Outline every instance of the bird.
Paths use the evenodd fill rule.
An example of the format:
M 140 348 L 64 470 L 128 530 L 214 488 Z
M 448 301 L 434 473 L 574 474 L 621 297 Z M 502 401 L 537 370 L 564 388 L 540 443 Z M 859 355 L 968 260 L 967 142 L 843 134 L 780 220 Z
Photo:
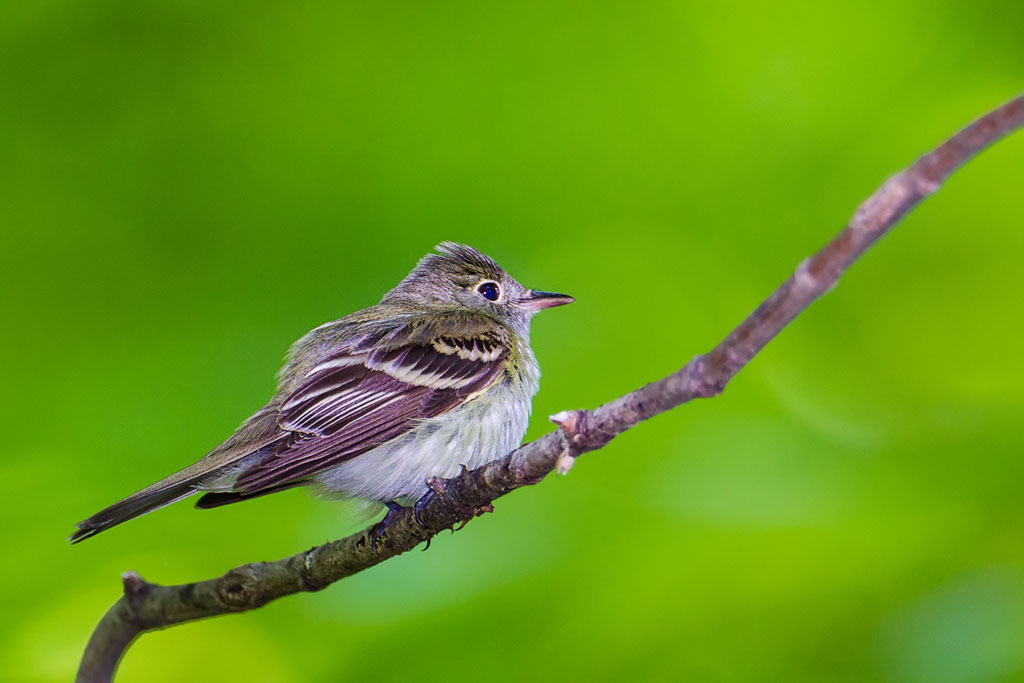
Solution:
M 315 328 L 292 345 L 277 378 L 276 390 L 269 402 L 242 423 L 231 436 L 198 461 L 77 523 L 69 541 L 74 544 L 129 520 L 200 493 L 195 508 L 206 509 L 239 502 L 298 486 L 313 486 L 330 495 L 386 504 L 389 515 L 426 495 L 431 477 L 451 478 L 464 467 L 475 468 L 517 449 L 526 433 L 533 397 L 539 389 L 540 369 L 530 345 L 530 321 L 538 311 L 575 302 L 572 296 L 523 287 L 490 257 L 466 244 L 442 242 L 375 305 Z

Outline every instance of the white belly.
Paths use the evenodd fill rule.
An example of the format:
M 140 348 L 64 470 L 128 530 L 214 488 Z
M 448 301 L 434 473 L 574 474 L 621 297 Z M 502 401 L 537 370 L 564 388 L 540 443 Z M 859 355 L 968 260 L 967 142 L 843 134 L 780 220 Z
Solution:
M 512 384 L 506 379 L 481 396 L 444 415 L 424 420 L 410 432 L 317 476 L 315 481 L 328 490 L 349 497 L 386 501 L 396 500 L 406 504 L 422 496 L 427 490 L 426 481 L 431 477 L 450 478 L 459 472 L 462 465 L 473 469 L 510 452 L 520 445 L 527 429 L 532 395 L 536 390 L 536 381 L 523 381 Z

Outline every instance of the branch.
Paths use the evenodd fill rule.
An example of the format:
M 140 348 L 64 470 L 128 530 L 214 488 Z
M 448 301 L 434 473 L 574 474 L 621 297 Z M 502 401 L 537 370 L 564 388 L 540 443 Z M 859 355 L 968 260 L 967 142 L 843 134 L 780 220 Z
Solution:
M 356 534 L 277 561 L 242 565 L 218 578 L 170 587 L 148 583 L 132 571 L 123 575 L 124 593 L 99 623 L 86 648 L 77 677 L 78 683 L 109 682 L 123 653 L 139 634 L 198 619 L 259 608 L 272 600 L 301 591 L 318 591 L 333 583 L 416 547 L 442 530 L 464 523 L 492 507 L 491 502 L 515 489 L 541 481 L 551 470 L 567 471 L 579 454 L 602 448 L 617 435 L 647 419 L 696 398 L 715 397 L 738 372 L 795 317 L 836 284 L 843 271 L 925 197 L 934 192 L 949 175 L 978 152 L 1024 124 L 1024 94 L 972 123 L 907 169 L 890 178 L 860 206 L 847 226 L 815 255 L 801 263 L 793 274 L 713 350 L 695 358 L 676 372 L 592 410 L 565 411 L 552 417 L 559 429 L 491 463 L 446 480 L 431 479 L 431 491 L 420 502 L 420 527 L 409 508 L 395 516 L 375 550 L 371 541 L 376 525 Z

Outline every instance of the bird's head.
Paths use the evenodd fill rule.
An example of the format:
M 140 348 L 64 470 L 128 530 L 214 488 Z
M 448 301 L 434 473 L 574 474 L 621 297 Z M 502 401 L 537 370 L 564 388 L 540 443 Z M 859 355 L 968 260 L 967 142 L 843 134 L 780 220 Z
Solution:
M 385 296 L 381 302 L 450 310 L 455 307 L 482 313 L 517 324 L 528 325 L 530 318 L 540 310 L 570 303 L 575 299 L 568 295 L 525 288 L 501 268 L 494 260 L 472 247 L 452 242 L 443 242 L 436 247 L 436 252 L 423 257 L 409 275 Z

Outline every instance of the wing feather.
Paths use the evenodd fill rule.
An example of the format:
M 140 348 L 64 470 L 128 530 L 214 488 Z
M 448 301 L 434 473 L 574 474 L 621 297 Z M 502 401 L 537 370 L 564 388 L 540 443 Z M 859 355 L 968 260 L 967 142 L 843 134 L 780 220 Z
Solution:
M 314 366 L 302 384 L 282 402 L 278 418 L 279 427 L 290 433 L 271 454 L 239 475 L 234 490 L 246 496 L 310 477 L 368 451 L 412 429 L 419 420 L 443 414 L 473 398 L 494 384 L 503 373 L 509 354 L 509 343 L 493 330 L 459 337 L 426 334 L 422 330 L 396 330 L 387 334 L 365 335 Z

